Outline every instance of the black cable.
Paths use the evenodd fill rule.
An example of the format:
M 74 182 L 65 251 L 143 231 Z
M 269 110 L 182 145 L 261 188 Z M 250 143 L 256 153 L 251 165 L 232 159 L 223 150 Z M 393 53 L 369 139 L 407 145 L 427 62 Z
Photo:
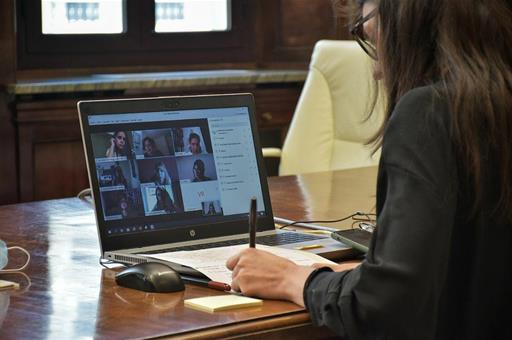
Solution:
M 350 215 L 339 219 L 331 220 L 307 220 L 297 221 L 280 226 L 278 229 L 282 229 L 291 226 L 299 224 L 303 224 L 308 223 L 308 224 L 321 223 L 332 223 L 341 222 L 349 219 L 354 217 L 355 216 L 376 216 L 376 214 L 372 213 L 366 213 L 358 211 Z M 365 220 L 359 220 L 362 221 L 367 221 Z

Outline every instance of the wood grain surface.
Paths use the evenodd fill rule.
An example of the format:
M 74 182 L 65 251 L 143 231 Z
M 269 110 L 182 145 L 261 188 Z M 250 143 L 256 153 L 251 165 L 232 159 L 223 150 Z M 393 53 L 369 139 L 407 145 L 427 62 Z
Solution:
M 116 269 L 105 269 L 98 264 L 100 252 L 93 209 L 87 202 L 73 198 L 0 206 L 0 236 L 9 246 L 18 245 L 28 249 L 33 259 L 23 274 L 0 274 L 0 279 L 19 282 L 22 288 L 17 291 L 0 291 L 0 339 L 146 338 L 159 337 L 202 338 L 240 337 L 251 338 L 280 338 L 292 336 L 296 338 L 323 338 L 333 336 L 327 329 L 311 327 L 307 312 L 297 305 L 282 301 L 265 300 L 263 306 L 209 314 L 184 307 L 183 299 L 223 294 L 217 291 L 202 287 L 187 285 L 185 291 L 174 293 L 148 293 L 117 286 L 114 280 Z M 375 185 L 376 168 L 369 168 L 337 172 L 272 178 L 269 183 L 275 215 L 290 218 L 331 218 L 356 210 L 371 209 L 374 204 L 372 196 Z M 9 267 L 17 266 L 24 261 L 22 256 L 13 251 L 10 255 Z

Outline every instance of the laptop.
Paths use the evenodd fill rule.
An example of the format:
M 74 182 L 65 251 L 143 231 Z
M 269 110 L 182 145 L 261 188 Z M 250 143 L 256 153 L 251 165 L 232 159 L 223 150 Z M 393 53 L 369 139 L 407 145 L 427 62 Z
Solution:
M 154 260 L 150 255 L 166 252 L 248 243 L 248 215 L 251 197 L 256 197 L 258 222 L 257 243 L 295 249 L 311 248 L 312 252 L 328 258 L 335 258 L 347 253 L 348 247 L 328 237 L 275 229 L 265 170 L 255 121 L 253 96 L 249 94 L 232 94 L 178 97 L 79 101 L 78 109 L 90 183 L 93 196 L 102 258 L 125 264 L 135 264 Z M 179 273 L 198 274 L 189 268 L 171 264 Z

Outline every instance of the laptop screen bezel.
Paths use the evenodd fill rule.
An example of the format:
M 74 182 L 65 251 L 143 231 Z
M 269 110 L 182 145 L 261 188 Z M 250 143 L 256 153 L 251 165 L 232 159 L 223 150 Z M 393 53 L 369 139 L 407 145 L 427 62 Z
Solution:
M 88 116 L 93 115 L 154 112 L 163 111 L 177 111 L 218 108 L 248 107 L 249 117 L 258 169 L 260 184 L 266 213 L 258 218 L 258 231 L 265 231 L 275 229 L 266 173 L 260 144 L 255 116 L 255 108 L 253 95 L 249 93 L 241 93 L 238 94 L 168 97 L 125 99 L 95 100 L 81 101 L 77 103 L 88 172 L 93 198 L 100 197 L 99 184 L 96 173 L 89 122 Z M 242 216 L 229 220 L 207 225 L 193 225 L 172 229 L 157 230 L 132 234 L 108 235 L 106 231 L 106 222 L 96 213 L 102 209 L 100 199 L 94 199 L 98 232 L 100 241 L 101 253 L 126 249 L 140 248 L 165 244 L 200 240 L 210 238 L 248 233 L 248 221 L 247 216 Z M 249 209 L 249 202 L 246 203 Z

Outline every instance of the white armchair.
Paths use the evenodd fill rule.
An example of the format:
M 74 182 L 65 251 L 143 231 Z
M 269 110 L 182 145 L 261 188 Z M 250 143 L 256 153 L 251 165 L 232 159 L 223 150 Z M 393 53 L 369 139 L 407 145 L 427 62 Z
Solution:
M 274 149 L 264 149 L 264 157 L 281 157 L 279 171 L 279 175 L 296 174 L 312 172 L 351 168 L 373 165 L 378 163 L 380 152 L 372 156 L 370 147 L 364 144 L 376 131 L 380 124 L 383 106 L 380 99 L 374 109 L 380 111 L 365 122 L 373 92 L 374 82 L 372 76 L 371 61 L 355 41 L 337 41 L 321 40 L 315 45 L 307 78 L 281 151 Z

